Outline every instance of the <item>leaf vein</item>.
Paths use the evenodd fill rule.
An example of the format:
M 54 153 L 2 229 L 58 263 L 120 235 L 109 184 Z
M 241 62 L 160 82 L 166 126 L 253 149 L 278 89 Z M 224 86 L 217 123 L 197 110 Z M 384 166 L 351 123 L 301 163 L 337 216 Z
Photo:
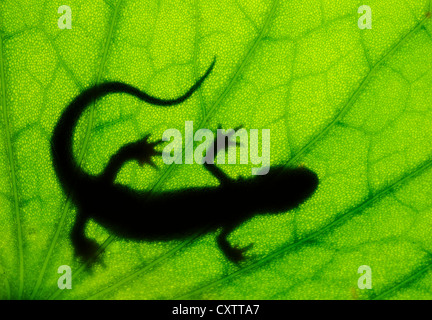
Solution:
M 39 289 L 46 271 L 48 264 L 58 240 L 71 204 L 69 195 L 67 195 L 66 200 L 63 211 L 58 224 L 52 241 L 49 248 L 41 270 L 38 277 L 36 284 L 31 296 L 31 299 L 34 299 Z M 97 84 L 101 79 L 102 75 L 107 58 L 109 49 L 113 34 L 114 26 L 116 23 L 119 9 L 123 0 L 119 0 L 116 5 L 105 42 L 101 64 L 100 64 L 96 80 Z M 93 104 L 91 108 L 88 122 L 84 140 L 80 150 L 79 156 L 77 161 L 80 166 L 85 155 L 90 137 L 91 131 L 93 126 L 95 109 Z
M 342 119 L 350 110 L 372 77 L 376 74 L 379 69 L 387 59 L 389 57 L 409 39 L 411 35 L 417 31 L 425 24 L 429 17 L 425 16 L 421 21 L 398 42 L 377 62 L 367 75 L 362 81 L 359 86 L 354 92 L 348 100 L 344 107 L 340 110 L 334 119 L 322 130 L 317 134 L 291 158 L 285 165 L 287 167 L 291 166 L 301 157 L 305 154 Z
M 7 147 L 8 157 L 10 168 L 10 174 L 13 196 L 13 204 L 15 216 L 17 232 L 18 251 L 19 267 L 19 278 L 18 299 L 21 299 L 23 293 L 24 279 L 24 268 L 23 245 L 22 227 L 21 223 L 19 205 L 19 199 L 18 195 L 16 173 L 14 163 L 14 157 L 11 136 L 11 131 L 8 113 L 9 113 L 6 101 L 6 86 L 4 66 L 4 50 L 2 37 L 0 34 L 0 70 L 1 92 L 2 98 L 1 102 L 2 106 L 5 125 L 5 130 Z

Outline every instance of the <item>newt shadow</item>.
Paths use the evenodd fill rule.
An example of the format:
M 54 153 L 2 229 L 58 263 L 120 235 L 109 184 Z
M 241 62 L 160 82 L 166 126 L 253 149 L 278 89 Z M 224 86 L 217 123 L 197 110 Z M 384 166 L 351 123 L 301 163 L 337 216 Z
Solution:
M 282 166 L 272 166 L 266 175 L 259 175 L 246 178 L 232 179 L 214 164 L 203 164 L 207 171 L 219 181 L 219 186 L 189 188 L 180 190 L 158 192 L 138 191 L 127 186 L 115 183 L 116 176 L 124 164 L 130 161 L 136 161 L 142 166 L 146 164 L 155 166 L 151 158 L 162 154 L 155 149 L 162 141 L 150 142 L 149 135 L 135 142 L 129 143 L 120 148 L 110 159 L 103 172 L 98 175 L 90 175 L 83 171 L 75 161 L 72 150 L 73 132 L 83 111 L 95 101 L 106 95 L 116 93 L 127 93 L 147 103 L 160 106 L 172 106 L 182 103 L 196 91 L 213 70 L 216 58 L 202 77 L 183 95 L 175 99 L 161 99 L 153 97 L 134 87 L 120 82 L 109 82 L 94 86 L 85 90 L 70 103 L 62 114 L 54 129 L 51 141 L 54 169 L 65 193 L 69 195 L 77 210 L 76 220 L 70 235 L 76 256 L 87 262 L 94 262 L 100 245 L 85 235 L 85 227 L 88 221 L 92 219 L 118 237 L 140 241 L 167 241 L 187 238 L 201 231 L 210 232 L 221 229 L 216 239 L 219 248 L 230 261 L 237 263 L 245 259 L 244 253 L 252 244 L 243 248 L 231 245 L 228 240 L 230 233 L 255 215 L 283 213 L 297 207 L 311 196 L 317 188 L 319 182 L 316 173 L 306 168 L 286 168 Z M 211 156 L 215 157 L 219 151 L 214 141 Z M 230 139 L 228 134 L 224 139 Z

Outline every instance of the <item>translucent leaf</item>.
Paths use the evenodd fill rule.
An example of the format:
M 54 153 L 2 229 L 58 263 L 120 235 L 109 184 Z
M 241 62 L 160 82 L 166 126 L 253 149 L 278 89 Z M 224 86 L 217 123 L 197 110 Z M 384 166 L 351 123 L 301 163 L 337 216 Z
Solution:
M 130 0 L 68 1 L 72 11 L 72 29 L 59 29 L 57 9 L 63 2 L 30 0 L 24 6 L 12 0 L 3 0 L 0 5 L 0 298 L 5 299 L 169 299 L 176 298 L 229 299 L 432 299 L 432 231 L 432 28 L 429 1 L 371 1 L 373 29 L 358 29 L 358 1 L 198 0 L 134 1 Z M 75 154 L 85 172 L 98 175 L 119 147 L 148 133 L 157 138 L 168 128 L 184 129 L 185 121 L 194 121 L 194 128 L 234 128 L 241 124 L 248 129 L 271 129 L 271 165 L 304 166 L 317 172 L 321 183 L 314 196 L 298 208 L 277 216 L 256 216 L 236 230 L 228 240 L 243 247 L 254 242 L 245 262 L 238 266 L 227 260 L 217 247 L 214 232 L 168 242 L 136 242 L 112 236 L 108 230 L 91 221 L 85 232 L 104 246 L 104 265 L 95 265 L 89 273 L 74 256 L 69 234 L 75 220 L 75 208 L 63 192 L 53 169 L 50 148 L 51 133 L 60 115 L 69 102 L 87 87 L 107 81 L 123 81 L 158 97 L 176 97 L 189 88 L 206 69 L 216 55 L 217 61 L 214 71 L 196 94 L 179 106 L 163 109 L 143 103 L 127 95 L 110 95 L 100 100 L 83 115 L 75 133 Z M 166 165 L 157 158 L 158 170 L 129 163 L 122 168 L 117 181 L 139 190 L 160 191 L 218 184 L 200 165 Z M 57 268 L 69 264 L 73 271 L 73 290 L 59 290 Z M 373 289 L 358 289 L 358 268 L 361 264 L 371 266 Z M 220 165 L 233 178 L 250 175 L 250 165 Z M 178 212 L 145 212 L 150 215 L 188 214 L 188 208 L 179 208 Z

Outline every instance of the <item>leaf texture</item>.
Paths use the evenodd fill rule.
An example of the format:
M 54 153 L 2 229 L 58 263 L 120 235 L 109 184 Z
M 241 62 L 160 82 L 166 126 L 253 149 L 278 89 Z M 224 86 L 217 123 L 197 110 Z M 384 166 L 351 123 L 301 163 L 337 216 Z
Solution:
M 60 30 L 57 25 L 59 1 L 29 0 L 24 6 L 13 0 L 3 0 L 0 4 L 0 299 L 428 299 L 432 299 L 432 28 L 429 1 L 369 1 L 373 14 L 372 30 L 358 29 L 358 1 L 202 0 L 142 0 L 69 1 L 72 12 L 72 30 Z M 53 128 L 66 105 L 85 88 L 107 81 L 123 81 L 158 97 L 175 97 L 186 91 L 206 69 L 216 55 L 216 67 L 198 92 L 181 105 L 165 109 L 145 104 L 127 95 L 110 95 L 98 101 L 81 117 L 74 136 L 75 159 L 87 173 L 96 174 L 101 172 L 111 156 L 123 145 L 148 134 L 159 138 L 167 128 L 177 128 L 183 132 L 185 121 L 194 121 L 194 128 L 234 128 L 241 124 L 246 128 L 271 129 L 271 165 L 305 166 L 317 172 L 321 183 L 314 196 L 298 208 L 277 216 L 256 216 L 236 230 L 229 242 L 243 246 L 254 243 L 246 262 L 237 266 L 228 261 L 218 249 L 215 240 L 217 233 L 197 234 L 187 239 L 165 242 L 136 242 L 114 237 L 105 229 L 91 221 L 85 233 L 102 244 L 104 265 L 96 265 L 90 273 L 74 256 L 69 234 L 75 220 L 75 207 L 63 192 L 55 174 L 50 153 L 50 140 Z M 161 191 L 218 184 L 200 165 L 166 165 L 157 158 L 158 171 L 129 162 L 122 169 L 116 181 L 139 190 Z M 73 271 L 73 290 L 59 290 L 57 267 L 69 264 Z M 357 268 L 369 264 L 373 273 L 373 289 L 359 290 Z M 251 165 L 220 165 L 231 177 L 250 176 Z M 183 208 L 176 214 L 187 214 L 188 208 Z M 149 215 L 170 213 L 144 212 Z

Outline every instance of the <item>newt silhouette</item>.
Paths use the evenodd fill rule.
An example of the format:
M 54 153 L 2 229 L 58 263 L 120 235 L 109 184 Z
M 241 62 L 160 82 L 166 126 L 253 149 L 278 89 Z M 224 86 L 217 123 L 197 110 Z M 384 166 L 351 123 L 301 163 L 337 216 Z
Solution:
M 55 126 L 51 140 L 53 162 L 56 173 L 65 193 L 68 194 L 76 207 L 77 215 L 70 235 L 76 256 L 87 262 L 92 262 L 99 247 L 96 241 L 86 237 L 84 231 L 87 222 L 92 219 L 117 236 L 133 240 L 162 241 L 185 238 L 203 229 L 209 232 L 222 228 L 216 243 L 228 259 L 236 263 L 244 259 L 244 253 L 251 245 L 244 248 L 233 246 L 227 240 L 228 235 L 244 222 L 257 214 L 281 213 L 296 207 L 310 197 L 317 188 L 318 179 L 315 173 L 305 168 L 286 169 L 282 167 L 271 167 L 268 174 L 248 178 L 232 179 L 214 164 L 204 164 L 205 168 L 219 181 L 219 186 L 192 188 L 154 193 L 150 196 L 149 191 L 137 191 L 127 186 L 115 183 L 116 175 L 126 162 L 136 160 L 141 166 L 148 164 L 154 166 L 151 157 L 162 154 L 154 149 L 161 141 L 149 142 L 149 134 L 135 142 L 129 143 L 120 148 L 110 159 L 103 172 L 96 176 L 85 173 L 75 161 L 72 148 L 73 132 L 82 113 L 92 102 L 106 95 L 114 93 L 126 93 L 152 105 L 169 106 L 180 104 L 187 99 L 196 91 L 211 72 L 215 64 L 216 58 L 202 77 L 183 95 L 175 99 L 166 100 L 151 96 L 132 86 L 119 82 L 109 82 L 97 85 L 83 91 L 68 105 Z M 213 149 L 213 154 L 207 156 L 215 156 L 219 150 Z M 229 134 L 224 137 L 229 139 Z M 217 148 L 215 142 L 213 148 Z

